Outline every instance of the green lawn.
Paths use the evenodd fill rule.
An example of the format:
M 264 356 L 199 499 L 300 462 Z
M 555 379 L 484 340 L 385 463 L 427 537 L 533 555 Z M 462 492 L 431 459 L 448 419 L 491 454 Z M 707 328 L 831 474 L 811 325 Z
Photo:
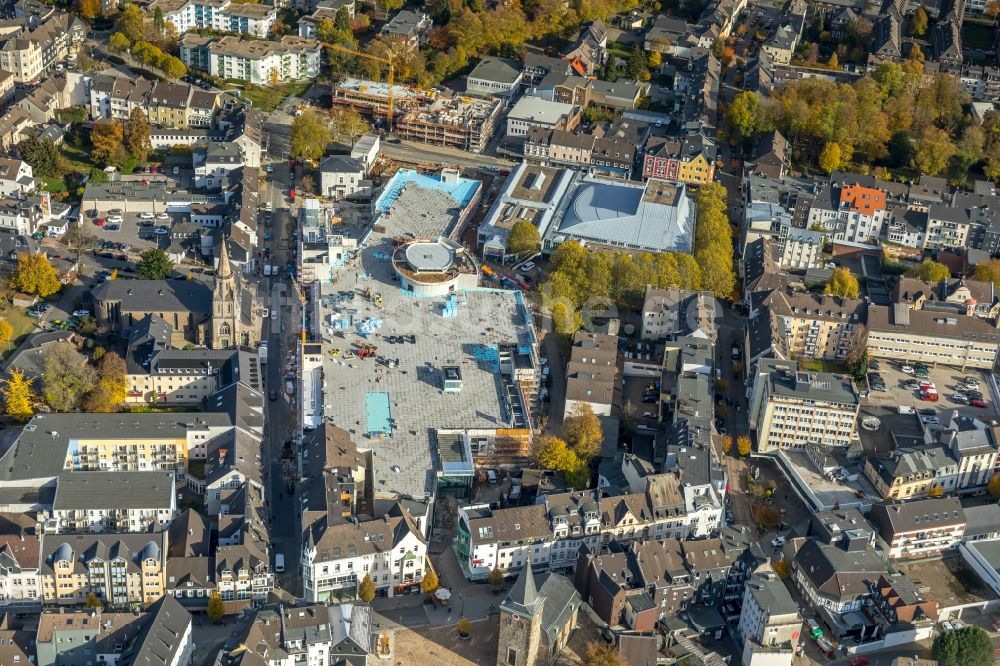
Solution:
M 254 86 L 249 90 L 242 90 L 242 97 L 251 101 L 255 109 L 266 112 L 274 111 L 288 96 L 298 96 L 305 92 L 311 84 L 310 80 L 300 82 L 288 83 L 277 87 L 265 86 Z
M 36 320 L 26 314 L 23 309 L 10 306 L 0 310 L 0 318 L 6 319 L 10 323 L 13 328 L 13 336 L 9 345 L 5 348 L 0 350 L 0 356 L 5 358 L 11 354 L 23 340 L 26 336 L 36 330 Z
M 835 360 L 811 359 L 800 359 L 799 362 L 804 370 L 812 372 L 820 372 L 844 374 L 849 372 L 846 364 Z

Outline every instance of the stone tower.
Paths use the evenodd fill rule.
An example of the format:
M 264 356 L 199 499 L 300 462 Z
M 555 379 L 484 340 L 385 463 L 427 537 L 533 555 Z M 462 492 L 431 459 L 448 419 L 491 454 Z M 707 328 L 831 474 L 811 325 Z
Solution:
M 496 666 L 534 666 L 538 657 L 544 600 L 538 593 L 529 559 L 520 573 L 516 582 L 500 605 L 500 621 L 497 657 Z
M 240 327 L 239 298 L 237 281 L 231 267 L 227 246 L 227 240 L 223 237 L 220 244 L 219 260 L 213 293 L 213 303 L 212 328 L 210 338 L 212 349 L 223 349 L 239 345 Z

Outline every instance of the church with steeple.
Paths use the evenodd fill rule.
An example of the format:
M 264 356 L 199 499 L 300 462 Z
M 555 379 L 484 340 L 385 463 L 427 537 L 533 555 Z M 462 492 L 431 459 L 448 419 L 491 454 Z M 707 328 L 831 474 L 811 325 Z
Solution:
M 521 571 L 517 580 L 500 605 L 500 622 L 496 666 L 547 666 L 553 663 L 567 643 L 576 626 L 578 612 L 582 599 L 569 579 L 559 574 L 547 573 L 537 578 L 531 569 L 530 558 Z
M 212 349 L 220 349 L 255 346 L 259 340 L 259 325 L 257 321 L 253 285 L 244 283 L 242 276 L 232 268 L 229 256 L 227 238 L 222 238 L 219 244 L 218 262 L 212 298 L 212 311 L 209 340 Z

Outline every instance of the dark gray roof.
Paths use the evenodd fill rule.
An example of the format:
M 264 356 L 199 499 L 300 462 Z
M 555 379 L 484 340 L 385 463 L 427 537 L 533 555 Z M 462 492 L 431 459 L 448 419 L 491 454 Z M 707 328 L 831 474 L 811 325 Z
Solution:
M 212 312 L 212 287 L 196 278 L 192 280 L 110 280 L 97 287 L 93 292 L 95 302 L 119 302 L 121 312 L 173 312 L 207 314 Z
M 67 472 L 59 475 L 53 506 L 54 510 L 106 509 L 110 508 L 137 509 L 166 509 L 171 507 L 174 488 L 174 475 L 172 471 Z
M 481 60 L 469 74 L 467 78 L 474 79 L 480 79 L 498 82 L 508 84 L 513 84 L 521 75 L 521 64 L 508 59 L 493 57 L 486 57 Z
M 965 534 L 967 538 L 972 536 L 1000 532 L 1000 505 L 993 503 L 971 507 L 964 508 L 965 518 L 967 522 L 965 530 Z
M 336 155 L 326 157 L 321 161 L 320 168 L 321 172 L 326 173 L 364 173 L 365 169 L 363 164 L 360 160 L 346 156 Z
M 746 585 L 748 590 L 755 600 L 758 606 L 770 615 L 784 615 L 797 613 L 797 606 L 784 584 L 773 572 L 757 571 L 747 581 Z
M 851 599 L 868 594 L 867 582 L 876 582 L 879 577 L 887 572 L 886 564 L 871 547 L 860 550 L 849 551 L 839 546 L 822 544 L 809 538 L 795 555 L 795 566 L 820 593 L 833 599 Z
M 502 607 L 520 615 L 533 616 L 544 599 L 540 599 L 537 591 L 535 578 L 531 568 L 530 557 L 503 602 Z
M 896 533 L 918 530 L 933 530 L 965 523 L 966 519 L 960 500 L 953 497 L 942 497 L 916 500 L 888 505 L 878 503 L 871 508 L 870 519 L 879 529 L 882 538 L 889 542 Z
M 149 607 L 145 626 L 136 638 L 127 648 L 118 662 L 119 666 L 170 666 L 190 640 L 189 627 L 191 623 L 191 616 L 172 595 L 166 595 Z

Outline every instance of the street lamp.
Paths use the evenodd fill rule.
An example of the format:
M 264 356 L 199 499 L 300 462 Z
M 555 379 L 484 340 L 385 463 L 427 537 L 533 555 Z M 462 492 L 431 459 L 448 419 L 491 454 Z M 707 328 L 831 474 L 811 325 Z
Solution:
M 460 617 L 464 617 L 464 595 L 461 593 L 459 593 L 459 597 L 461 602 Z

